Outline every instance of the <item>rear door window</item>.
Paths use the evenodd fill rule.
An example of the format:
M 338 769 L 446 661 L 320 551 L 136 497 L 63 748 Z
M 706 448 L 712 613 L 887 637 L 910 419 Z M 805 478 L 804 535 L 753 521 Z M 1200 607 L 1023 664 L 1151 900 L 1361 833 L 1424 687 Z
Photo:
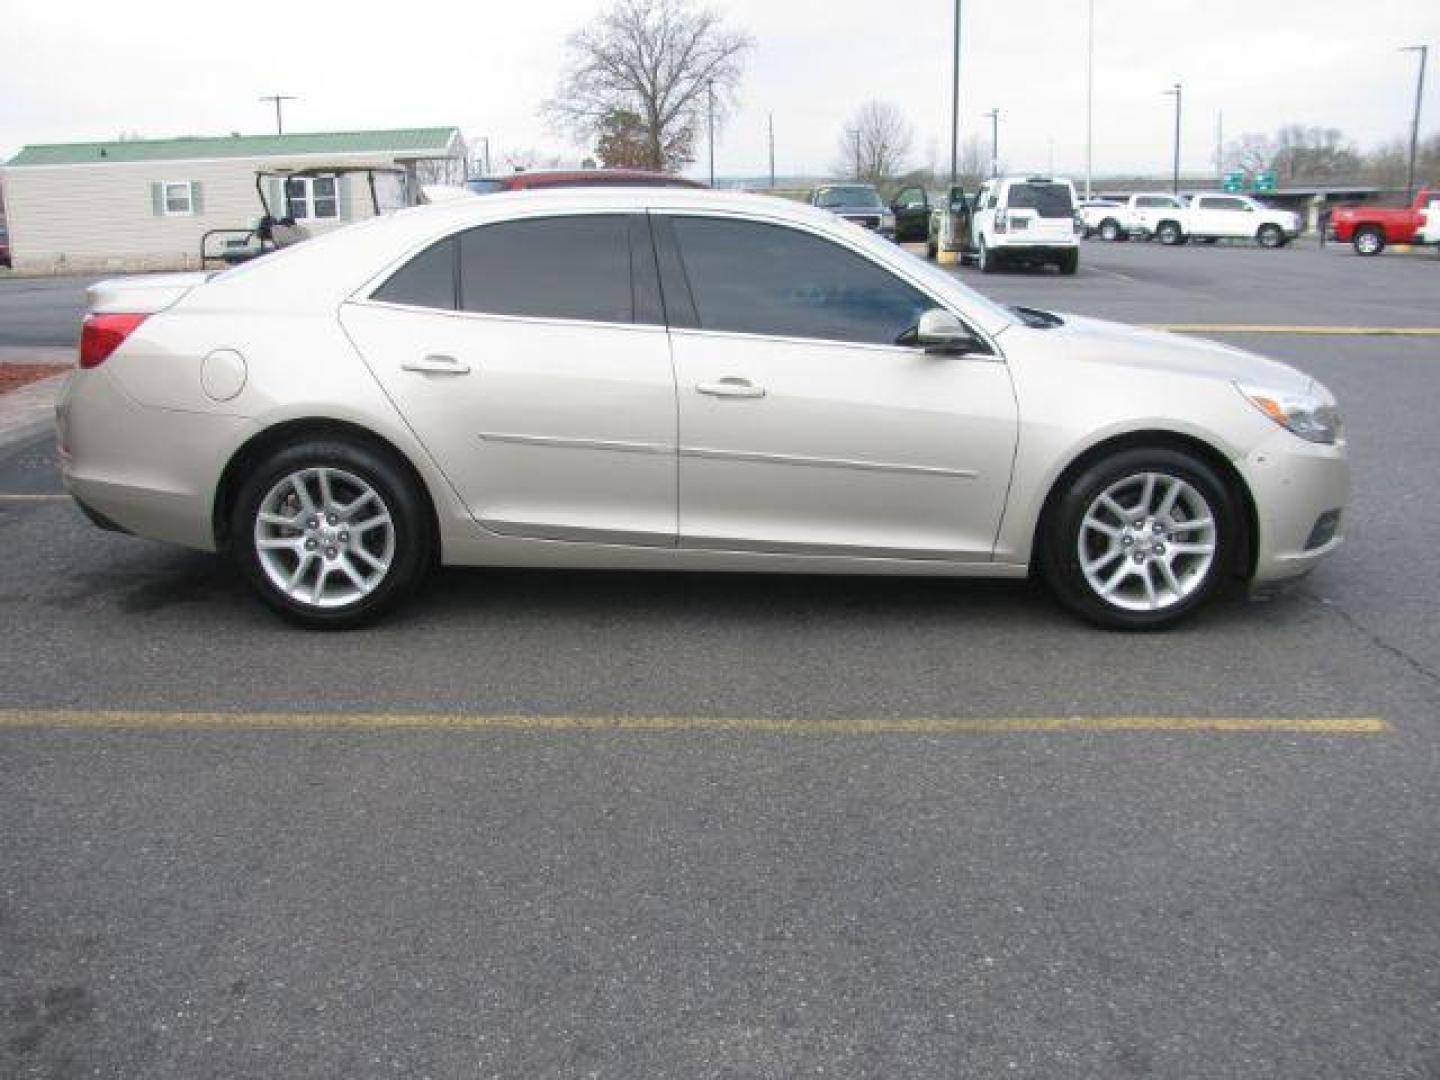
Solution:
M 628 231 L 623 214 L 524 219 L 471 229 L 460 236 L 460 302 L 462 310 L 477 313 L 608 322 L 632 322 L 634 313 Z

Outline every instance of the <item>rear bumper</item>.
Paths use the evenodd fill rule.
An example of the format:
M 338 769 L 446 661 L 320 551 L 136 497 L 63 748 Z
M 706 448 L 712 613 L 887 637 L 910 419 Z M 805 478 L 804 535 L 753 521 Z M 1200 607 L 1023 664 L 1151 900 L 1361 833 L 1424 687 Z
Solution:
M 75 374 L 55 407 L 61 448 L 62 478 L 66 488 L 89 518 L 99 526 L 203 550 L 215 550 L 215 540 L 211 512 L 217 481 L 232 448 L 244 440 L 250 423 L 240 418 L 147 407 L 136 403 L 103 368 Z

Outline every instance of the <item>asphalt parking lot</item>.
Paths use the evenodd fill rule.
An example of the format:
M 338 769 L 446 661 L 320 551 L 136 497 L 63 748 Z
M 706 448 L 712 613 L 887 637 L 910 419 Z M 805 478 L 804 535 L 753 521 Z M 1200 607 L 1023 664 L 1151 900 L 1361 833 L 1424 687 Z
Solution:
M 1228 598 L 1176 632 L 1144 637 L 1104 634 L 1068 619 L 1037 587 L 1007 582 L 466 571 L 438 573 L 422 598 L 375 628 L 340 636 L 297 632 L 268 615 L 220 560 L 95 530 L 61 497 L 48 437 L 0 451 L 0 1076 L 289 1077 L 1432 1077 L 1440 1075 L 1440 579 L 1432 559 L 1440 506 L 1430 493 L 1440 448 L 1440 338 L 1244 333 L 1221 339 L 1284 359 L 1326 381 L 1344 405 L 1355 475 L 1345 548 L 1300 585 L 1277 595 Z M 1079 275 L 957 272 L 999 300 L 1145 323 L 1401 328 L 1440 325 L 1440 259 L 1430 254 L 1362 260 L 1340 250 L 1088 244 Z M 16 331 L 42 340 L 76 295 L 64 282 L 38 286 L 50 315 Z M 40 309 L 0 280 L 0 338 L 16 308 Z

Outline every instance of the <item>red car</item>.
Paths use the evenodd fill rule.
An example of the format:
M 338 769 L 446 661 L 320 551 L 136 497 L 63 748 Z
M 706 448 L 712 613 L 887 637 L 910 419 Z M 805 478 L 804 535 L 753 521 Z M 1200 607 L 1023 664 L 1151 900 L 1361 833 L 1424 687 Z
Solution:
M 1440 189 L 1421 188 L 1410 208 L 1389 208 L 1366 206 L 1339 207 L 1333 212 L 1326 238 L 1351 243 L 1356 253 L 1366 256 L 1378 255 L 1387 244 L 1416 242 L 1425 222 L 1425 210 L 1435 204 L 1440 206 Z
M 465 188 L 477 194 L 546 188 L 612 185 L 623 186 L 660 186 L 702 188 L 706 186 L 700 182 L 676 175 L 633 169 L 602 168 L 598 169 L 524 171 L 505 176 L 474 178 L 466 181 Z

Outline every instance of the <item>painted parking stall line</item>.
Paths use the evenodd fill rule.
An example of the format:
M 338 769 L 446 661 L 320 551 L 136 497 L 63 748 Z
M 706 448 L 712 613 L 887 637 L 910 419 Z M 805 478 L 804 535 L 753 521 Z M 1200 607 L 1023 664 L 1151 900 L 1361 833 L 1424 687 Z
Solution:
M 1176 333 L 1215 334 L 1278 334 L 1289 335 L 1407 337 L 1440 337 L 1440 327 L 1393 327 L 1260 324 L 1210 324 L 1168 323 L 1164 324 L 1142 324 L 1145 328 Z
M 746 733 L 792 735 L 994 735 L 1060 733 L 1120 734 L 1124 733 L 1295 734 L 1326 736 L 1382 735 L 1394 729 L 1379 716 L 1325 717 L 1224 717 L 1120 715 L 964 718 L 869 718 L 793 719 L 754 717 L 704 717 L 628 715 L 605 716 L 444 713 L 319 713 L 0 709 L 0 730 L 102 730 L 218 732 L 229 731 L 391 731 L 440 732 L 520 731 L 525 732 L 611 732 Z

